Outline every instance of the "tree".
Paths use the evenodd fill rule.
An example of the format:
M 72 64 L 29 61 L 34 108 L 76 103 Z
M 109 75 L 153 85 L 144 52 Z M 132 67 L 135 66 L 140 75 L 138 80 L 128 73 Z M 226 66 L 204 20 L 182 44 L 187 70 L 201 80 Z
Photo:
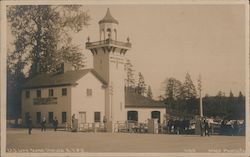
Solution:
M 165 104 L 166 104 L 168 109 L 170 110 L 174 110 L 179 113 L 181 108 L 180 107 L 180 101 L 181 95 L 182 85 L 181 81 L 178 80 L 172 77 L 171 77 L 165 80 L 165 82 L 166 86 L 165 84 Z
M 83 11 L 81 6 L 73 5 L 58 6 L 42 5 L 19 5 L 15 6 L 9 6 L 7 10 L 7 18 L 11 28 L 12 33 L 14 37 L 14 50 L 8 53 L 8 67 L 13 73 L 16 69 L 24 73 L 24 69 L 29 68 L 28 75 L 29 77 L 33 77 L 35 75 L 39 72 L 49 72 L 56 71 L 58 65 L 57 64 L 61 62 L 71 62 L 76 69 L 83 67 L 82 62 L 82 58 L 83 56 L 78 47 L 72 44 L 72 38 L 69 34 L 72 32 L 79 32 L 83 27 L 87 25 L 90 18 L 87 12 Z M 16 64 L 19 64 L 18 69 L 16 68 Z
M 246 107 L 245 100 L 245 95 L 244 97 L 241 91 L 240 91 L 238 97 L 237 96 L 237 101 L 236 105 L 237 103 L 237 107 L 236 111 L 238 119 L 245 119 L 245 105 Z
M 84 67 L 82 58 L 83 56 L 78 46 L 75 46 L 72 42 L 72 38 L 69 33 L 75 32 L 79 32 L 83 27 L 88 25 L 90 18 L 88 14 L 81 6 L 75 5 L 56 6 L 48 5 L 16 5 L 7 7 L 7 13 L 8 27 L 9 25 L 13 36 L 12 48 L 8 48 L 7 65 L 7 106 L 8 113 L 10 112 L 20 114 L 21 90 L 21 86 L 25 80 L 33 77 L 40 72 L 52 72 L 57 71 L 58 64 L 62 62 L 68 62 L 72 63 L 76 70 Z
M 144 78 L 141 72 L 138 73 L 139 78 L 138 82 L 137 89 L 138 94 L 140 94 L 144 96 L 145 96 L 146 90 L 146 84 L 144 80 Z
M 188 73 L 186 73 L 185 80 L 183 84 L 182 93 L 184 98 L 187 99 L 193 98 L 197 96 L 197 94 L 196 89 L 191 78 L 190 74 Z
M 182 93 L 181 95 L 183 100 L 182 107 L 183 109 L 184 107 L 184 115 L 191 114 L 198 114 L 198 108 L 199 110 L 198 103 L 197 98 L 196 100 L 197 94 L 196 89 L 191 78 L 190 74 L 188 73 L 186 73 L 185 80 L 182 87 Z
M 151 86 L 149 84 L 147 91 L 147 97 L 151 99 L 153 98 L 153 94 L 151 88 Z
M 130 60 L 128 59 L 126 59 L 125 65 L 126 77 L 125 79 L 126 87 L 133 88 L 135 87 L 135 82 L 134 73 L 133 66 Z
M 244 97 L 241 92 L 240 92 L 238 97 L 235 97 L 231 91 L 228 97 L 223 94 L 225 93 L 221 91 L 220 90 L 216 96 L 208 96 L 203 99 L 204 105 L 205 116 L 210 116 L 224 118 L 229 120 L 234 119 L 245 119 L 245 106 Z
M 176 100 L 181 97 L 182 84 L 181 81 L 178 80 L 172 77 L 167 79 L 166 78 L 165 84 L 166 82 L 166 88 L 165 92 L 167 93 L 165 93 L 166 99 L 169 99 Z
M 229 96 L 225 105 L 225 106 L 227 113 L 227 119 L 234 119 L 235 117 L 235 111 L 236 107 L 235 100 L 234 96 L 231 90 L 230 91 Z

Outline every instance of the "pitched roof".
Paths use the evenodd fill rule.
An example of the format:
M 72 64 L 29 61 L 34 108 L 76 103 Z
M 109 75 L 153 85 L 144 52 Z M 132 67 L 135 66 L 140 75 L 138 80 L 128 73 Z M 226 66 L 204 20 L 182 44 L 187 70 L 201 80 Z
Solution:
M 165 104 L 162 102 L 161 102 L 154 100 L 148 98 L 136 93 L 132 91 L 132 92 L 128 90 L 125 90 L 125 107 L 128 108 L 166 108 Z
M 98 22 L 100 23 L 98 24 L 105 23 L 114 23 L 119 24 L 119 22 L 115 19 L 113 18 L 110 12 L 109 7 L 107 11 L 107 12 L 104 18 Z
M 88 73 L 90 72 L 99 80 L 104 84 L 106 84 L 105 80 L 92 69 L 82 69 L 84 70 L 68 71 L 64 73 L 46 73 L 40 74 L 29 80 L 23 85 L 23 88 L 34 88 L 49 87 L 53 86 L 53 87 L 57 86 L 74 85 L 75 85 L 77 81 Z

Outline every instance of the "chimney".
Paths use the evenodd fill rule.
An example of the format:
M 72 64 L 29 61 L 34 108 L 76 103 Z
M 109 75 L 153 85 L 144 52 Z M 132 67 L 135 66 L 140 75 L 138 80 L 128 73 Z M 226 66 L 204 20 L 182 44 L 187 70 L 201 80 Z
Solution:
M 74 70 L 73 69 L 73 67 L 71 63 L 61 63 L 61 65 L 60 72 L 63 73 L 70 71 Z

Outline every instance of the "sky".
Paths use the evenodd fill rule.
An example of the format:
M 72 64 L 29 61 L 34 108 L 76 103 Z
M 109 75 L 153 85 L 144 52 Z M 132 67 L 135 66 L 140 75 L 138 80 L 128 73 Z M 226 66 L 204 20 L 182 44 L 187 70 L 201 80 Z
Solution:
M 241 90 L 245 94 L 246 71 L 245 66 L 245 58 L 246 54 L 245 49 L 245 35 L 245 14 L 244 5 L 221 5 L 181 4 L 177 5 L 173 4 L 157 5 L 135 5 L 88 5 L 84 6 L 91 17 L 90 25 L 77 33 L 73 33 L 73 42 L 81 48 L 83 53 L 87 58 L 88 68 L 92 66 L 92 53 L 84 47 L 89 35 L 91 42 L 99 40 L 99 26 L 98 22 L 104 17 L 108 7 L 112 15 L 119 23 L 117 31 L 117 37 L 119 41 L 126 42 L 128 36 L 132 45 L 132 49 L 127 52 L 126 57 L 131 60 L 135 70 L 135 75 L 141 72 L 145 78 L 146 84 L 150 85 L 152 89 L 154 98 L 156 98 L 160 95 L 164 95 L 164 85 L 163 83 L 166 78 L 173 77 L 183 82 L 188 71 L 196 87 L 198 78 L 200 73 L 202 80 L 202 94 L 215 95 L 220 91 L 222 91 L 229 95 L 230 90 L 237 96 Z
M 90 51 L 85 49 L 85 43 L 89 35 L 91 41 L 99 41 L 99 28 L 98 21 L 104 17 L 108 8 L 110 8 L 111 13 L 114 18 L 119 21 L 118 34 L 118 40 L 125 42 L 128 36 L 132 44 L 132 49 L 127 52 L 126 57 L 130 59 L 137 73 L 141 71 L 144 76 L 146 83 L 151 86 L 155 98 L 164 93 L 163 82 L 166 78 L 173 77 L 183 82 L 188 71 L 196 87 L 199 74 L 202 76 L 203 95 L 216 95 L 221 89 L 227 96 L 231 89 L 235 96 L 241 91 L 245 93 L 245 35 L 245 14 L 243 5 L 99 5 L 83 6 L 91 16 L 90 25 L 80 32 L 74 35 L 74 43 L 80 45 L 88 59 L 89 66 L 91 66 L 92 55 Z

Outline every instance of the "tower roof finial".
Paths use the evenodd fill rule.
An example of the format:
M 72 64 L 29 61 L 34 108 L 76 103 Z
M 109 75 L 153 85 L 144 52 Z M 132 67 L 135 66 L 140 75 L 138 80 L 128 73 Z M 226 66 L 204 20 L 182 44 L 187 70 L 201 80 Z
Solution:
M 119 22 L 115 19 L 113 18 L 110 12 L 109 8 L 108 7 L 107 12 L 105 16 L 102 20 L 99 21 L 99 24 L 104 23 L 114 23 L 119 24 Z

